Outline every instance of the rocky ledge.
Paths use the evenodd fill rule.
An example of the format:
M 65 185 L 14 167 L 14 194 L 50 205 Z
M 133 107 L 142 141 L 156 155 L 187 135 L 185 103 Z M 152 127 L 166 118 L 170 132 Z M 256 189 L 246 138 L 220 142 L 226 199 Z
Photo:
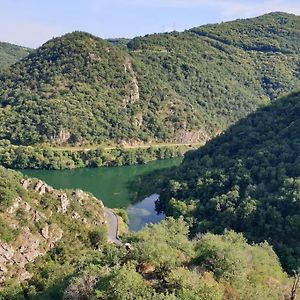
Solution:
M 22 179 L 20 182 L 19 194 L 12 203 L 4 211 L 0 211 L 0 219 L 4 226 L 0 236 L 0 283 L 12 278 L 22 281 L 28 279 L 32 276 L 26 269 L 27 263 L 34 262 L 37 257 L 44 255 L 58 244 L 64 237 L 68 230 L 67 224 L 76 222 L 80 226 L 84 226 L 88 228 L 92 228 L 103 225 L 105 222 L 104 211 L 103 213 L 104 206 L 102 202 L 91 195 L 80 190 L 68 191 L 62 191 L 56 190 L 41 180 L 31 179 Z M 64 214 L 64 218 L 60 217 Z

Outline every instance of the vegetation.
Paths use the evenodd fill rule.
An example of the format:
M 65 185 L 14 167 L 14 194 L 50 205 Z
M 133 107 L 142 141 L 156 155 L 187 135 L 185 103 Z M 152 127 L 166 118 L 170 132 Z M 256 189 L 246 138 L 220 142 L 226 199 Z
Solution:
M 293 289 L 294 281 L 283 272 L 276 255 L 267 243 L 249 245 L 243 236 L 232 231 L 226 231 L 223 235 L 206 234 L 190 240 L 188 236 L 189 228 L 183 218 L 175 219 L 169 218 L 159 224 L 148 226 L 136 233 L 123 233 L 123 242 L 128 244 L 120 246 L 107 244 L 102 207 L 92 195 L 79 191 L 58 191 L 35 179 L 24 179 L 21 174 L 0 167 L 0 183 L 8 190 L 0 193 L 0 220 L 1 224 L 0 237 L 1 254 L 0 300 L 35 299 L 115 299 L 146 299 L 153 300 L 160 299 L 181 300 L 192 299 L 196 300 L 257 299 L 265 300 L 281 299 Z M 118 214 L 125 215 L 120 209 Z M 9 197 L 10 201 L 1 201 Z
M 0 42 L 0 70 L 1 70 L 10 66 L 14 64 L 29 54 L 32 50 L 28 48 L 11 44 L 2 42 Z
M 0 141 L 0 165 L 8 168 L 19 169 L 70 169 L 84 167 L 116 166 L 140 164 L 144 164 L 150 161 L 166 159 L 182 156 L 187 151 L 192 148 L 184 145 L 180 146 L 171 146 L 136 148 L 125 148 L 123 147 L 107 149 L 101 147 L 89 150 L 60 150 L 54 149 L 48 146 L 30 147 L 32 146 L 17 146 L 11 145 L 9 141 Z
M 245 233 L 246 238 L 256 242 L 268 241 L 273 245 L 285 268 L 290 271 L 299 269 L 300 263 L 300 246 L 298 237 L 300 233 L 299 205 L 300 185 L 300 120 L 300 91 L 276 101 L 270 106 L 259 110 L 236 124 L 223 134 L 196 151 L 188 152 L 182 164 L 169 175 L 171 180 L 166 184 L 159 207 L 174 216 L 184 215 L 191 226 L 194 233 L 210 231 L 216 233 L 222 233 L 226 228 Z
M 205 141 L 218 134 L 236 121 L 281 95 L 292 90 L 299 85 L 299 39 L 300 17 L 282 13 L 275 13 L 248 20 L 241 20 L 217 25 L 203 26 L 180 33 L 176 32 L 150 35 L 132 39 L 127 43 L 123 40 L 118 40 L 112 43 L 81 32 L 74 32 L 49 41 L 5 72 L 0 75 L 0 138 L 9 140 L 12 144 L 23 145 L 32 145 L 46 142 L 56 144 L 85 144 L 149 142 L 178 142 Z
M 0 299 L 20 299 L 29 298 L 40 291 L 47 291 L 50 299 L 56 299 L 56 291 L 52 288 L 53 284 L 64 285 L 66 280 L 75 270 L 80 256 L 97 251 L 106 244 L 107 236 L 103 208 L 100 202 L 91 195 L 80 191 L 58 191 L 53 189 L 37 179 L 24 179 L 22 174 L 0 167 L 0 264 L 1 268 L 0 281 Z M 63 206 L 61 198 L 65 201 Z
M 121 232 L 124 245 L 108 244 L 103 206 L 95 197 L 79 190 L 57 191 L 37 179 L 24 178 L 20 173 L 0 167 L 0 300 L 34 299 L 169 300 L 253 300 L 295 299 L 299 282 L 299 270 L 293 280 L 283 270 L 290 272 L 300 269 L 300 117 L 300 91 L 283 98 L 277 98 L 299 86 L 300 78 L 300 17 L 281 13 L 274 13 L 256 18 L 199 27 L 180 33 L 157 34 L 126 40 L 121 39 L 105 41 L 86 33 L 76 32 L 49 41 L 10 68 L 0 72 L 0 164 L 7 167 L 60 169 L 91 166 L 134 164 L 181 155 L 187 146 L 131 149 L 119 148 L 95 148 L 88 150 L 68 150 L 68 145 L 107 144 L 133 145 L 139 143 L 205 141 L 219 135 L 201 148 L 187 153 L 182 165 L 166 174 L 159 172 L 154 179 L 163 187 L 157 207 L 170 217 L 158 224 L 148 226 L 136 233 Z M 128 222 L 126 212 L 118 209 L 117 214 Z M 63 145 L 66 149 L 60 150 L 52 146 Z M 152 188 L 152 180 L 146 183 Z
M 0 299 L 96 299 L 119 300 L 132 299 L 155 300 L 160 299 L 177 300 L 199 300 L 256 299 L 261 300 L 282 299 L 288 295 L 293 283 L 282 270 L 275 254 L 270 246 L 266 243 L 255 245 L 249 245 L 242 235 L 229 231 L 222 235 L 207 234 L 194 240 L 187 239 L 188 227 L 183 220 L 166 219 L 159 224 L 150 226 L 137 233 L 128 234 L 125 241 L 130 242 L 130 250 L 110 244 L 104 245 L 98 250 L 85 251 L 83 255 L 76 255 L 64 252 L 60 249 L 54 249 L 47 255 L 38 259 L 36 263 L 30 267 L 30 271 L 34 272 L 34 276 L 26 282 L 3 290 Z M 71 275 L 68 271 L 71 256 L 73 260 L 72 264 L 76 266 Z

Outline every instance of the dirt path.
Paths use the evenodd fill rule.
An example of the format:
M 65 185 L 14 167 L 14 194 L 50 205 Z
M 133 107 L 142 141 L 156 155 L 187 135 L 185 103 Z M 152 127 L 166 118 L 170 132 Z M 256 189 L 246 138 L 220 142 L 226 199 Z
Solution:
M 199 143 L 188 143 L 184 144 L 180 143 L 162 143 L 158 144 L 147 144 L 136 146 L 109 146 L 101 146 L 101 145 L 82 147 L 73 147 L 69 146 L 63 147 L 52 147 L 53 150 L 64 151 L 86 151 L 93 150 L 99 148 L 101 148 L 105 150 L 110 150 L 119 148 L 130 149 L 148 148 L 153 147 L 153 148 L 168 147 L 188 146 L 192 148 L 197 147 L 199 147 L 203 144 Z

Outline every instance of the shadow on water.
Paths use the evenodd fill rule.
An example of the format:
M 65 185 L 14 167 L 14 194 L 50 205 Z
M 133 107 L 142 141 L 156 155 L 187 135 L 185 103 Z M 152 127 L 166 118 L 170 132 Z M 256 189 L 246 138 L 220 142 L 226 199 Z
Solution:
M 127 184 L 127 188 L 132 194 L 132 203 L 137 203 L 142 199 L 150 195 L 155 194 L 159 194 L 164 187 L 169 176 L 177 166 L 171 166 L 167 168 L 159 169 L 148 172 L 130 180 Z
M 130 227 L 134 230 L 140 229 L 145 223 L 159 221 L 161 216 L 157 216 L 154 203 L 158 196 L 152 194 L 159 194 L 160 188 L 160 184 L 164 175 L 165 171 L 180 164 L 182 160 L 181 158 L 169 159 L 171 160 L 154 161 L 144 165 L 140 165 L 115 167 L 86 168 L 70 170 L 24 170 L 21 172 L 30 177 L 35 177 L 40 179 L 57 189 L 73 189 L 78 188 L 90 192 L 103 201 L 106 206 L 112 208 L 123 208 L 128 209 L 130 221 Z

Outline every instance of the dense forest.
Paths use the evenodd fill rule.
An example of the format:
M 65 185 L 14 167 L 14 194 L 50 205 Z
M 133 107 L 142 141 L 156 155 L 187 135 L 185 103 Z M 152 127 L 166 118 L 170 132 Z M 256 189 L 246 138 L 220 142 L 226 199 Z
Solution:
M 255 18 L 202 26 L 181 32 L 155 34 L 129 39 L 101 39 L 85 32 L 75 32 L 50 40 L 35 51 L 0 42 L 0 300 L 48 300 L 52 299 L 73 300 L 97 299 L 104 300 L 296 300 L 291 293 L 295 278 L 300 278 L 300 16 L 283 13 L 271 13 Z M 166 214 L 166 219 L 157 224 L 150 224 L 138 232 L 127 232 L 125 223 L 129 220 L 124 209 L 115 210 L 122 225 L 120 245 L 109 242 L 107 211 L 100 199 L 80 190 L 57 190 L 38 179 L 30 178 L 8 168 L 70 169 L 74 168 L 141 164 L 154 159 L 165 159 L 181 155 L 195 143 L 205 142 L 204 147 L 187 152 L 181 166 L 147 175 L 127 188 L 160 192 L 157 209 Z M 163 146 L 171 143 L 183 145 L 174 147 Z M 138 149 L 130 146 L 145 146 Z
M 107 243 L 102 204 L 91 195 L 78 190 L 74 191 L 62 191 L 54 190 L 46 184 L 36 179 L 26 179 L 19 173 L 0 167 L 0 250 L 0 300 L 45 299 L 78 299 L 121 300 L 129 299 L 144 300 L 225 300 L 230 299 L 261 300 L 284 299 L 291 291 L 293 280 L 283 272 L 276 255 L 267 242 L 249 245 L 243 236 L 232 231 L 228 231 L 222 235 L 207 234 L 198 236 L 192 240 L 188 238 L 188 226 L 182 218 L 177 220 L 171 218 L 155 225 L 151 225 L 136 233 L 127 233 L 122 236 L 123 242 L 130 243 L 130 248 Z
M 221 233 L 226 229 L 232 229 L 243 233 L 251 241 L 260 242 L 265 240 L 271 243 L 279 256 L 285 268 L 290 271 L 300 268 L 300 246 L 299 242 L 300 226 L 300 98 L 300 91 L 275 102 L 266 108 L 260 109 L 239 122 L 220 136 L 214 139 L 198 150 L 188 152 L 181 166 L 169 175 L 171 179 L 164 187 L 163 192 L 159 206 L 170 215 L 175 216 L 184 215 L 191 226 L 194 233 L 207 232 Z
M 1 70 L 10 66 L 16 63 L 21 59 L 28 55 L 28 54 L 33 50 L 28 48 L 8 43 L 2 42 L 0 42 L 0 70 Z
M 36 147 L 26 146 L 19 146 L 11 145 L 9 141 L 0 141 L 0 165 L 1 165 L 7 168 L 18 169 L 52 169 L 56 170 L 61 169 L 70 169 L 86 167 L 117 166 L 143 164 L 153 160 L 160 160 L 183 156 L 184 153 L 194 148 L 192 145 L 165 146 L 130 148 L 119 147 L 108 149 L 99 147 L 87 150 L 80 150 L 54 149 L 48 146 L 40 146 Z
M 49 41 L 9 69 L 0 74 L 0 138 L 7 139 L 17 145 L 31 145 L 45 142 L 54 144 L 117 143 L 146 143 L 163 141 L 182 142 L 207 141 L 241 118 L 298 86 L 300 82 L 300 70 L 299 41 L 300 17 L 283 13 L 273 13 L 256 18 L 194 28 L 181 33 L 175 32 L 149 35 L 128 40 L 123 39 L 106 41 L 83 32 L 74 32 Z

